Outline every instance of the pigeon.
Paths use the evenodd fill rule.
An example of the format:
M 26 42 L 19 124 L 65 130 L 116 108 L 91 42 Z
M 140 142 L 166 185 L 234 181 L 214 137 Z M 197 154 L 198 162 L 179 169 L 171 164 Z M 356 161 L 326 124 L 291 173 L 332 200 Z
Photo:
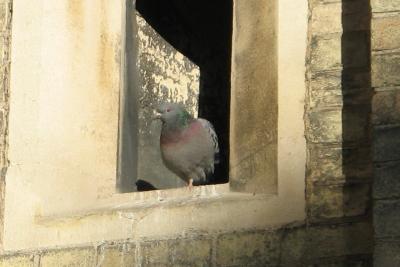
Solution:
M 203 184 L 207 181 L 208 175 L 214 173 L 214 164 L 218 163 L 218 157 L 219 153 L 218 140 L 215 130 L 211 123 L 205 119 L 199 118 L 194 118 L 182 105 L 175 103 L 162 103 L 156 110 L 158 114 L 154 119 L 160 119 L 162 123 L 160 138 L 160 148 L 162 159 L 166 167 L 187 183 L 190 190 L 193 186 L 193 182 Z

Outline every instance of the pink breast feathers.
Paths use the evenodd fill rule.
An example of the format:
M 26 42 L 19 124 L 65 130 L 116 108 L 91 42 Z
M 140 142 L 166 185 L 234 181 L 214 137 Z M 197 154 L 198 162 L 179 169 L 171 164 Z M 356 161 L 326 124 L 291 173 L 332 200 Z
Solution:
M 199 134 L 202 128 L 202 124 L 198 121 L 194 121 L 187 127 L 182 130 L 172 131 L 167 133 L 161 134 L 160 141 L 161 146 L 169 146 L 182 145 L 186 143 L 192 138 Z

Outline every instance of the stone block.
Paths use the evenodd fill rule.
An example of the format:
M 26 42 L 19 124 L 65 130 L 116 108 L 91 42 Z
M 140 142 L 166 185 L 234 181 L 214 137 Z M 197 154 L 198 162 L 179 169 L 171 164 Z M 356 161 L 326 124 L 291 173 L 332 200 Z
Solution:
M 381 238 L 388 237 L 392 238 L 395 237 L 400 237 L 400 200 L 378 200 L 374 202 L 373 213 L 374 211 L 374 222 L 375 234 L 377 238 Z
M 311 143 L 327 143 L 354 142 L 365 142 L 368 138 L 368 128 L 370 108 L 368 105 L 350 105 L 345 107 L 342 109 L 330 109 L 313 111 L 308 114 L 307 133 L 308 133 L 307 138 Z
M 218 239 L 217 244 L 217 266 L 277 266 L 279 261 L 280 247 L 280 232 L 256 231 L 251 232 L 222 234 Z
M 366 104 L 354 105 L 344 105 L 342 112 L 342 141 L 347 144 L 355 143 L 360 144 L 365 144 L 369 142 L 369 132 L 370 116 L 371 110 L 370 103 Z
M 340 107 L 344 106 L 344 108 L 358 105 L 359 106 L 369 104 L 370 97 L 369 93 L 370 89 L 362 88 L 360 89 L 356 88 L 347 90 L 340 87 L 336 88 L 330 88 L 326 90 L 313 90 L 310 87 L 310 95 L 309 108 L 331 108 Z
M 385 241 L 378 241 L 375 246 L 374 253 L 374 266 L 400 266 L 400 242 L 389 241 L 383 242 Z
M 400 1 L 398 0 L 389 0 L 391 1 L 385 0 L 371 0 L 371 4 L 372 12 L 385 12 L 396 11 L 400 11 Z
M 343 96 L 341 88 L 330 89 L 326 90 L 312 90 L 312 88 L 310 88 L 309 94 L 310 98 L 309 103 L 309 108 L 319 108 L 330 107 L 334 108 L 335 107 L 339 107 L 343 105 Z
M 281 237 L 280 266 L 290 267 L 293 266 L 324 266 L 321 259 L 330 259 L 330 261 L 325 261 L 324 264 L 354 263 L 354 265 L 325 265 L 328 266 L 371 266 L 365 264 L 370 260 L 363 257 L 356 257 L 350 260 L 346 255 L 363 254 L 370 254 L 372 251 L 372 228 L 370 224 L 366 223 L 355 223 L 353 224 L 348 224 L 332 226 L 302 227 L 289 228 L 280 230 L 273 234 Z M 259 263 L 253 263 L 244 261 L 218 262 L 217 266 L 274 266 L 273 264 Z M 237 254 L 243 254 L 248 249 L 248 245 L 241 249 Z M 232 246 L 238 245 L 232 238 Z M 249 240 L 250 247 L 254 246 Z M 259 249 L 258 252 L 263 255 Z M 263 247 L 260 243 L 258 246 Z M 231 250 L 230 254 L 234 254 Z
M 313 8 L 312 12 L 311 23 L 311 27 L 312 33 L 316 35 L 326 33 L 333 33 L 342 31 L 342 6 L 340 2 L 336 3 L 330 4 L 329 5 L 323 4 L 317 5 Z
M 309 155 L 307 164 L 308 174 L 307 178 L 310 183 L 327 184 L 337 181 L 343 180 L 342 157 L 342 151 L 341 147 L 324 146 L 318 145 L 314 145 L 311 147 L 309 147 Z
M 341 105 L 342 101 L 342 95 L 341 84 L 342 76 L 340 71 L 334 71 L 330 72 L 320 72 L 314 73 L 311 77 L 309 81 L 309 88 L 308 107 L 313 108 L 323 106 L 337 106 Z
M 378 126 L 374 127 L 373 134 L 374 145 L 373 150 L 373 158 L 375 162 L 391 161 L 396 160 L 400 160 L 400 126 L 399 125 L 395 126 Z
M 337 3 L 341 2 L 341 0 L 310 0 L 309 3 L 310 7 L 312 7 L 312 8 L 317 6 L 320 5 L 326 4 Z
M 320 186 L 310 186 L 307 193 L 308 215 L 310 220 L 314 222 L 335 218 L 357 216 L 366 214 L 366 213 L 369 208 L 371 186 L 368 184 L 346 184 L 342 185 Z
M 151 241 L 145 242 L 141 244 L 142 257 L 142 266 L 211 266 L 211 240 L 201 239 L 177 239 L 175 240 Z
M 338 257 L 347 255 L 366 254 L 372 253 L 373 247 L 373 230 L 371 224 L 368 222 L 361 222 L 359 223 L 345 224 L 341 225 L 321 226 L 312 227 L 307 230 L 307 234 L 308 242 L 306 254 L 308 258 L 321 258 Z
M 106 267 L 118 266 L 122 266 L 123 262 L 123 254 L 120 249 L 116 246 L 112 247 L 108 246 L 104 248 L 103 247 L 99 256 L 98 257 L 97 266 Z
M 289 267 L 293 266 L 370 266 L 370 256 L 358 256 L 354 257 L 353 255 L 368 255 L 372 253 L 373 245 L 372 241 L 373 235 L 372 227 L 370 223 L 361 222 L 361 223 L 334 225 L 328 225 L 296 228 L 283 230 L 282 239 L 281 266 Z
M 400 90 L 389 90 L 387 91 L 379 91 L 375 93 L 372 99 L 372 123 L 376 125 L 395 124 L 400 124 Z
M 299 227 L 301 228 L 287 229 L 283 230 L 282 237 L 282 249 L 281 253 L 280 266 L 290 267 L 299 266 L 304 259 L 307 247 L 307 232 L 305 227 Z
M 331 267 L 371 267 L 372 265 L 372 261 L 371 257 L 361 256 L 356 255 L 358 256 L 354 257 L 342 257 L 331 259 L 319 259 L 311 262 L 307 265 L 305 266 Z
M 367 147 L 356 147 L 342 148 L 341 145 L 334 146 L 330 145 L 314 145 L 309 148 L 309 159 L 307 164 L 308 170 L 308 181 L 314 184 L 319 185 L 339 184 L 349 180 L 358 181 L 364 181 L 372 177 L 372 166 L 370 156 L 370 149 Z
M 374 171 L 374 184 L 373 189 L 374 195 L 373 193 L 375 199 L 394 198 L 400 198 L 400 161 L 389 161 L 391 162 L 381 163 L 376 165 Z
M 342 87 L 342 72 L 340 71 L 330 71 L 328 72 L 317 72 L 312 74 L 310 81 L 310 86 L 311 90 L 315 91 L 320 90 L 334 90 Z
M 122 266 L 130 267 L 135 265 L 136 263 L 136 254 L 134 250 L 136 248 L 132 246 L 128 246 L 128 250 L 127 248 L 124 248 L 123 260 L 123 264 Z M 111 264 L 110 267 L 112 266 Z
M 113 245 L 109 246 L 109 245 L 102 247 L 98 256 L 98 261 L 96 266 L 101 267 L 112 267 L 116 266 L 121 267 L 128 267 L 136 265 L 136 260 L 135 245 L 130 243 L 123 244 Z
M 372 178 L 372 168 L 373 170 L 371 155 L 371 150 L 367 143 L 365 143 L 365 148 L 361 145 L 357 145 L 354 147 L 346 147 L 342 148 L 342 157 L 343 171 L 345 178 L 348 182 L 355 178 L 360 178 L 363 180 Z
M 311 43 L 311 60 L 310 62 L 312 71 L 323 71 L 336 69 L 340 69 L 342 65 L 341 64 L 341 34 L 331 34 L 333 35 L 321 36 L 316 36 L 312 38 Z
M 352 90 L 354 88 L 368 88 L 368 90 L 371 86 L 371 73 L 367 71 L 352 69 L 352 71 L 346 70 L 347 71 L 341 73 L 341 84 L 343 88 L 344 91 Z
M 330 1 L 326 5 L 327 1 L 323 4 L 315 5 L 312 10 L 311 27 L 313 34 L 317 35 L 327 33 L 332 33 L 346 31 L 350 31 L 367 30 L 369 25 L 368 16 L 369 11 L 368 8 L 368 2 L 365 0 L 357 0 L 355 1 Z
M 337 70 L 343 67 L 346 68 L 369 67 L 369 57 L 370 53 L 369 46 L 369 35 L 367 31 L 350 31 L 343 34 L 329 34 L 321 36 L 314 36 L 311 41 L 311 60 L 310 62 L 312 71 L 318 71 Z
M 342 23 L 344 32 L 349 31 L 370 31 L 370 0 L 354 0 L 352 1 L 342 1 Z
M 55 250 L 47 251 L 41 256 L 40 261 L 41 267 L 55 267 L 53 266 L 62 267 L 84 267 L 89 266 L 87 267 L 95 266 L 96 262 L 96 253 L 94 247 L 88 247 L 86 248 L 76 248 Z
M 370 63 L 369 61 L 370 53 L 370 49 L 369 45 L 370 41 L 370 36 L 368 31 L 350 31 L 344 33 L 341 39 L 342 49 L 341 54 L 343 68 L 348 68 L 369 67 Z
M 384 87 L 391 86 L 400 85 L 400 75 L 398 75 L 400 72 L 400 54 L 396 53 L 391 54 L 374 54 L 372 57 L 371 67 L 372 85 L 374 87 Z
M 370 74 L 371 73 L 354 69 L 351 71 L 345 71 L 347 72 L 337 71 L 317 72 L 312 74 L 310 81 L 310 87 L 312 91 L 323 90 L 341 90 L 345 93 L 351 91 L 355 89 L 366 88 L 370 88 Z
M 13 254 L 15 255 L 4 255 L 0 257 L 0 267 L 35 267 L 33 258 L 34 259 L 33 255 Z
M 371 44 L 372 46 L 372 50 L 377 50 L 394 49 L 400 47 L 400 16 L 390 16 L 384 17 L 373 18 L 371 27 L 372 37 L 371 35 L 372 40 Z
M 308 114 L 307 132 L 307 138 L 310 142 L 315 143 L 322 143 L 341 142 L 342 138 L 342 114 L 341 109 L 333 109 L 329 110 L 319 110 Z
M 211 266 L 211 253 L 212 247 L 211 240 L 199 239 L 181 239 L 179 240 L 171 240 L 168 242 L 171 253 L 171 258 L 174 266 Z
M 141 244 L 141 248 L 142 266 L 170 266 L 169 252 L 169 248 L 166 240 L 163 241 L 153 241 L 145 242 Z
M 362 82 L 357 81 L 361 73 L 355 72 L 351 72 L 345 71 L 346 75 L 341 75 L 341 74 L 325 72 L 319 73 L 313 76 L 310 81 L 309 94 L 309 107 L 312 108 L 318 107 L 320 108 L 344 106 L 360 105 L 369 104 L 370 102 L 370 84 L 366 82 L 369 78 L 362 74 L 362 79 L 367 79 Z M 345 76 L 348 78 L 347 80 L 344 79 Z M 351 79 L 350 78 L 352 76 L 356 76 Z

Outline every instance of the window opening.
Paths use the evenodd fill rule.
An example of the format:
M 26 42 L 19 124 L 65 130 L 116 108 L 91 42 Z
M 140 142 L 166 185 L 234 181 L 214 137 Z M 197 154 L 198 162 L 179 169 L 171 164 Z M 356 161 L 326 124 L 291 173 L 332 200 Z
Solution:
M 136 8 L 127 0 L 126 16 L 125 57 L 124 87 L 121 102 L 119 161 L 117 187 L 120 192 L 127 192 L 182 187 L 185 183 L 167 170 L 163 165 L 159 151 L 160 123 L 151 123 L 151 117 L 154 107 L 161 102 L 173 100 L 184 103 L 191 113 L 208 120 L 213 124 L 218 135 L 220 151 L 220 163 L 215 165 L 215 172 L 210 178 L 211 184 L 228 182 L 229 168 L 229 125 L 232 23 L 232 1 L 195 1 L 173 0 L 169 1 L 157 0 L 136 0 Z M 187 84 L 181 83 L 184 79 L 188 80 Z M 180 88 L 174 88 L 174 84 L 179 84 Z M 174 72 L 171 77 L 169 71 Z M 175 62 L 176 57 L 179 62 Z

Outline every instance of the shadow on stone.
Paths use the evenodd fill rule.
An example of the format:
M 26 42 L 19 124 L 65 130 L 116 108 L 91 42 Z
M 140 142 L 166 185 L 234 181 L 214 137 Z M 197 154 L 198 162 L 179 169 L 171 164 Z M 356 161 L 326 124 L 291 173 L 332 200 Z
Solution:
M 371 75 L 371 9 L 369 0 L 359 0 L 357 1 L 342 1 L 342 19 L 343 33 L 341 41 L 342 51 L 342 62 L 343 66 L 342 75 L 342 91 L 343 99 L 342 122 L 342 164 L 344 180 L 343 189 L 343 215 L 346 217 L 356 217 L 371 223 L 371 227 L 370 231 L 365 233 L 371 241 L 373 236 L 372 225 L 372 181 L 373 173 L 371 139 L 371 108 L 372 98 Z M 348 237 L 348 244 L 352 243 L 351 237 Z
M 137 180 L 135 184 L 136 184 L 137 190 L 137 191 L 141 192 L 139 191 L 146 191 L 157 190 L 157 188 L 155 187 L 150 183 L 146 181 L 142 180 Z

